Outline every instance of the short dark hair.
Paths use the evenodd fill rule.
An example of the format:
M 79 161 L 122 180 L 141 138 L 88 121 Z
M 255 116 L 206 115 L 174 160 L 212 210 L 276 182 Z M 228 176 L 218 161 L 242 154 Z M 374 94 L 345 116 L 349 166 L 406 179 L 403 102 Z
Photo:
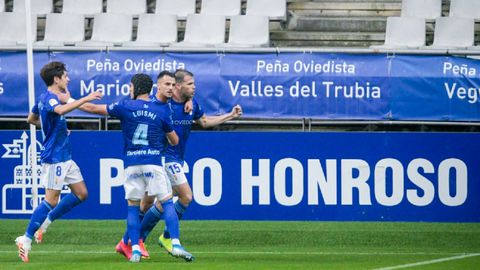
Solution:
M 189 76 L 194 77 L 194 74 L 191 72 L 187 70 L 183 69 L 177 69 L 174 74 L 175 76 L 176 83 L 183 83 L 185 79 L 186 76 Z
M 158 73 L 157 80 L 160 79 L 165 76 L 172 77 L 170 78 L 175 78 L 175 76 L 172 72 L 164 70 L 165 71 L 161 71 L 159 74 Z
M 137 73 L 139 74 L 136 74 L 132 77 L 131 82 L 134 88 L 134 95 L 133 99 L 135 99 L 139 96 L 141 95 L 148 94 L 152 91 L 153 82 L 150 76 L 146 74 L 141 73 Z
M 40 74 L 47 87 L 51 86 L 54 82 L 54 78 L 57 77 L 61 78 L 63 74 L 68 70 L 66 70 L 66 66 L 63 62 L 53 61 L 43 66 L 40 72 Z

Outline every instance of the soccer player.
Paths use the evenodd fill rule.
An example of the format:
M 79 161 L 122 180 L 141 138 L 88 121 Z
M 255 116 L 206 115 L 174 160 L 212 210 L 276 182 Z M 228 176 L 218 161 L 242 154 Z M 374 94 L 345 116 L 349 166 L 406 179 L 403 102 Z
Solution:
M 45 188 L 45 198 L 34 211 L 24 235 L 17 237 L 15 241 L 18 249 L 19 255 L 23 262 L 28 262 L 31 243 L 35 233 L 48 215 L 53 220 L 60 217 L 82 202 L 87 198 L 88 192 L 79 168 L 73 160 L 66 122 L 65 115 L 89 101 L 101 99 L 103 93 L 93 92 L 83 98 L 67 103 L 69 97 L 67 87 L 70 80 L 64 63 L 58 62 L 51 62 L 42 67 L 40 74 L 47 87 L 47 91 L 41 94 L 38 104 L 34 107 L 27 120 L 30 124 L 41 125 L 43 138 L 43 145 L 44 149 L 41 153 L 41 162 L 42 166 L 41 183 Z M 68 185 L 72 192 L 65 196 L 59 201 L 59 197 L 64 185 Z
M 172 189 L 162 166 L 162 158 L 164 150 L 167 146 L 167 139 L 169 144 L 174 145 L 178 144 L 178 137 L 173 129 L 170 107 L 167 100 L 172 94 L 175 82 L 173 75 L 169 72 L 163 72 L 159 74 L 158 87 L 160 102 L 153 103 L 148 96 L 154 83 L 149 76 L 144 74 L 137 74 L 131 79 L 130 90 L 131 99 L 125 99 L 121 102 L 112 104 L 108 106 L 104 105 L 87 104 L 81 108 L 87 112 L 113 116 L 120 119 L 124 140 L 125 184 L 124 182 L 125 196 L 128 202 L 127 235 L 120 241 L 116 247 L 117 252 L 121 253 L 132 262 L 139 262 L 142 256 L 140 236 L 140 202 L 146 194 L 149 200 L 157 199 L 162 209 L 164 219 L 168 227 L 172 226 L 172 238 L 178 245 L 173 251 L 173 255 L 188 260 L 192 257 L 180 244 L 179 237 L 178 217 L 175 212 L 172 200 Z
M 195 90 L 194 74 L 186 70 L 176 70 L 175 75 L 176 83 L 172 98 L 170 102 L 173 112 L 174 128 L 179 137 L 179 144 L 175 146 L 168 146 L 165 156 L 165 167 L 175 193 L 178 194 L 178 199 L 174 206 L 180 220 L 192 200 L 192 191 L 189 185 L 183 169 L 184 163 L 184 155 L 188 138 L 190 134 L 192 124 L 194 121 L 202 127 L 205 128 L 213 127 L 232 119 L 239 118 L 242 114 L 242 109 L 240 105 L 233 106 L 232 112 L 218 116 L 206 116 L 200 106 L 194 98 Z M 142 222 L 141 237 L 145 239 L 160 219 L 159 210 L 159 204 L 157 203 L 148 210 Z M 159 236 L 159 244 L 171 253 L 175 243 L 173 242 L 169 226 L 166 223 L 165 232 Z M 193 103 L 193 110 L 190 112 L 185 112 L 185 103 L 191 100 Z

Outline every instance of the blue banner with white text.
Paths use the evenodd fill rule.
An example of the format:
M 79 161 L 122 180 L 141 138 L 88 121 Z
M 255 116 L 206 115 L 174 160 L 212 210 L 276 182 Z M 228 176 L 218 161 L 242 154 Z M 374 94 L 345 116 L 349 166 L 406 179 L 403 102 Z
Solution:
M 109 51 L 105 52 L 36 52 L 34 56 L 35 62 L 35 81 L 36 97 L 47 89 L 39 75 L 40 68 L 49 61 L 56 60 L 64 62 L 68 65 L 70 81 L 69 88 L 74 98 L 79 98 L 93 91 L 102 91 L 105 95 L 101 103 L 112 103 L 128 95 L 130 78 L 136 73 L 146 73 L 155 78 L 159 72 L 165 70 L 187 69 L 195 73 L 196 97 L 208 115 L 215 115 L 229 112 L 236 103 L 244 107 L 244 117 L 272 119 L 277 118 L 298 118 L 356 120 L 416 120 L 439 121 L 480 121 L 480 60 L 449 56 L 395 55 L 375 54 L 275 53 L 177 53 Z M 26 54 L 17 52 L 0 52 L 0 116 L 25 116 L 28 110 Z M 74 111 L 69 116 L 98 117 L 79 111 Z
M 194 200 L 184 215 L 184 219 L 229 220 L 307 220 L 330 221 L 416 221 L 439 222 L 480 222 L 480 134 L 476 133 L 307 133 L 193 132 L 188 145 L 186 175 L 192 187 Z M 74 159 L 81 169 L 89 191 L 89 200 L 69 212 L 65 218 L 100 219 L 122 219 L 126 217 L 127 209 L 122 185 L 124 173 L 122 158 L 122 137 L 120 132 L 73 131 L 71 135 Z M 32 211 L 32 167 L 25 153 L 30 151 L 28 134 L 21 131 L 0 131 L 0 142 L 3 146 L 0 154 L 2 218 L 28 218 Z M 43 198 L 44 191 L 40 188 L 39 199 Z

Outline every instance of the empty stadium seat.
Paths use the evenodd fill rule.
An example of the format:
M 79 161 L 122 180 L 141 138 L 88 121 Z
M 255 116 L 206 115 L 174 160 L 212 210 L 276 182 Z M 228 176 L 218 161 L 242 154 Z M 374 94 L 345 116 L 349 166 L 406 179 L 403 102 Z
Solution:
M 201 5 L 201 14 L 209 14 L 216 15 L 231 16 L 240 15 L 241 13 L 241 0 L 202 0 Z
M 100 14 L 96 14 L 94 17 L 93 24 L 92 36 L 90 40 L 74 43 L 78 46 L 109 46 L 120 45 L 124 43 L 132 40 L 132 29 L 133 23 L 132 16 L 127 14 L 105 13 Z
M 386 36 L 384 45 L 376 46 L 371 46 L 371 48 L 376 49 L 391 49 L 414 48 L 418 48 L 426 45 L 426 24 L 425 19 L 421 18 L 413 17 L 387 17 Z
M 441 16 L 442 6 L 442 0 L 403 0 L 402 5 L 401 16 L 406 17 L 417 17 L 427 19 L 435 19 Z
M 103 0 L 63 0 L 63 4 L 62 13 L 76 14 L 80 14 L 89 16 L 93 16 L 95 14 L 102 13 L 103 9 Z
M 478 0 L 451 0 L 450 3 L 450 11 L 449 15 L 452 17 L 460 17 L 469 18 L 480 19 L 480 1 Z
M 78 14 L 56 13 L 51 13 L 46 15 L 45 35 L 44 40 L 36 42 L 36 45 L 45 46 L 56 46 L 73 45 L 77 42 L 83 41 L 85 37 L 85 19 L 83 15 Z
M 185 20 L 189 14 L 195 14 L 196 4 L 196 0 L 156 0 L 155 13 L 160 14 L 172 14 L 176 15 L 180 19 Z
M 232 16 L 230 23 L 229 39 L 227 45 L 231 47 L 269 47 L 269 21 L 268 17 L 264 16 L 246 15 L 239 15 L 237 16 Z
M 143 14 L 147 13 L 147 4 L 146 0 L 107 0 L 107 5 L 106 7 L 107 13 L 116 13 L 123 14 L 136 15 Z
M 0 46 L 5 46 L 26 45 L 26 26 L 25 13 L 6 12 L 2 12 L 0 15 Z M 32 17 L 32 35 L 33 41 L 35 41 L 37 32 L 36 16 Z
M 143 14 L 139 16 L 138 26 L 137 37 L 135 41 L 127 42 L 123 44 L 124 46 L 137 47 L 150 47 L 167 46 L 172 43 L 177 42 L 177 16 L 169 14 Z
M 272 20 L 286 20 L 286 0 L 247 0 L 246 9 L 246 15 L 253 15 L 268 16 Z
M 225 16 L 215 15 L 189 14 L 187 17 L 186 27 L 184 41 L 172 45 L 176 46 L 193 47 L 204 47 L 221 45 L 225 43 L 225 23 L 226 21 Z
M 461 49 L 473 46 L 474 42 L 474 19 L 469 18 L 449 17 L 440 17 L 435 20 L 435 24 L 434 41 L 433 45 L 428 47 L 434 49 Z
M 32 0 L 31 3 L 31 13 L 44 16 L 48 13 L 52 13 L 53 11 L 53 0 Z M 13 12 L 17 12 L 18 13 L 25 12 L 25 0 L 14 0 L 13 5 Z

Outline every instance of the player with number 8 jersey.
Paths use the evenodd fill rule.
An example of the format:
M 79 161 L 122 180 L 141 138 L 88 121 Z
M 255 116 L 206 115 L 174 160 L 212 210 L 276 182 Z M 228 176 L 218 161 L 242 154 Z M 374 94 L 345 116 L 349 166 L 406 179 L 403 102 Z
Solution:
M 24 235 L 17 237 L 15 241 L 18 248 L 19 256 L 24 262 L 28 262 L 32 240 L 38 232 L 43 233 L 39 226 L 45 222 L 50 223 L 67 213 L 86 199 L 88 194 L 80 169 L 71 157 L 71 148 L 65 115 L 90 101 L 103 98 L 101 92 L 93 92 L 83 98 L 69 102 L 70 96 L 67 86 L 70 80 L 64 63 L 53 61 L 43 66 L 39 73 L 48 89 L 40 97 L 37 104 L 33 108 L 27 119 L 28 123 L 41 127 L 42 131 L 44 148 L 41 154 L 42 171 L 41 182 L 45 189 L 45 198 L 34 210 Z M 61 191 L 66 184 L 72 192 L 60 199 Z

